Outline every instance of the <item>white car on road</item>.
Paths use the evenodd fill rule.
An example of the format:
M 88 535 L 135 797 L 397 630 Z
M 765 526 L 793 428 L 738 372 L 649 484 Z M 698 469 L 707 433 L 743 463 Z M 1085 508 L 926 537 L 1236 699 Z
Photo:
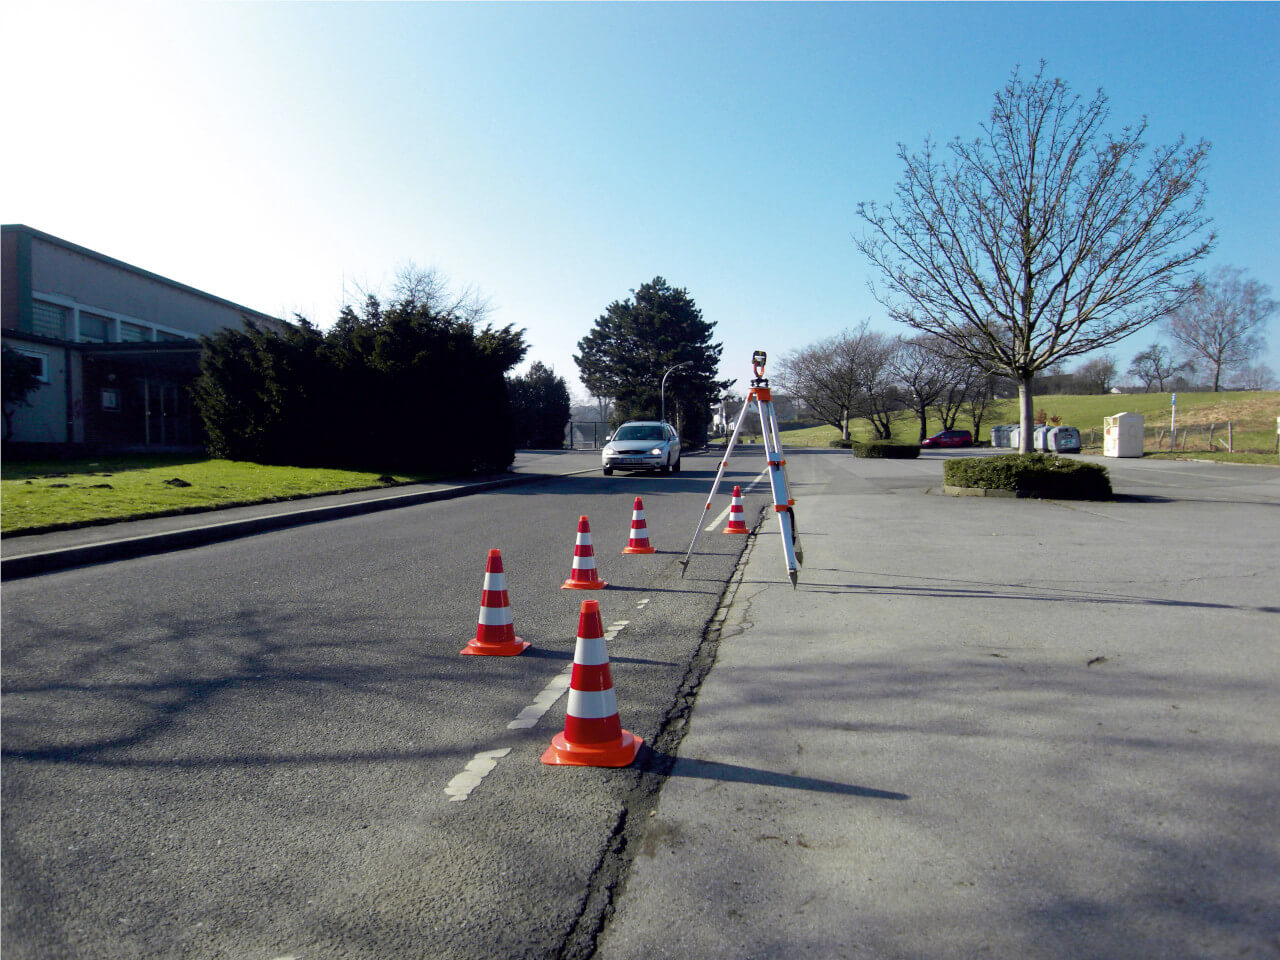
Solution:
M 678 472 L 680 467 L 681 446 L 679 436 L 671 425 L 660 421 L 630 421 L 621 425 L 602 449 L 602 469 L 605 476 L 611 475 L 615 469 L 630 470 L 659 470 L 663 473 Z

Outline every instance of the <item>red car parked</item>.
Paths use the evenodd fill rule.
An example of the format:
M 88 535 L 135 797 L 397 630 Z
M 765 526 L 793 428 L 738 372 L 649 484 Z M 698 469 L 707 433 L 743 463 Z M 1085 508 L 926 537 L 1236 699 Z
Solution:
M 921 441 L 921 447 L 968 447 L 973 445 L 972 433 L 967 430 L 945 430 Z

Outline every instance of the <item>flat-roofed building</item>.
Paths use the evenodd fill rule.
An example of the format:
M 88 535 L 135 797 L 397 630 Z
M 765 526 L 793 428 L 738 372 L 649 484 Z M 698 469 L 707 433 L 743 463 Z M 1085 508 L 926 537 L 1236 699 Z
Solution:
M 13 409 L 11 442 L 93 448 L 170 448 L 199 446 L 203 438 L 190 399 L 190 387 L 199 370 L 200 337 L 228 328 L 242 329 L 247 319 L 260 327 L 284 329 L 286 322 L 23 225 L 5 225 L 0 230 L 0 335 L 5 345 L 30 358 L 41 385 L 28 396 L 29 405 Z

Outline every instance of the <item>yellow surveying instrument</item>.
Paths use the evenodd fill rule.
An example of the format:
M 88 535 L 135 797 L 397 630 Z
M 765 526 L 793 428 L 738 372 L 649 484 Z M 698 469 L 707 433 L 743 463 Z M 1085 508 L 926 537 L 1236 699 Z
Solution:
M 735 424 L 702 515 L 699 520 L 687 553 L 682 562 L 682 578 L 687 569 L 698 535 L 718 489 L 748 411 L 754 402 L 759 418 L 775 511 L 780 522 L 783 550 L 788 573 L 794 590 L 798 580 L 798 570 L 803 561 L 803 552 L 800 544 L 793 510 L 794 500 L 790 498 L 788 480 L 778 434 L 776 416 L 768 381 L 764 376 L 767 354 L 763 351 L 755 351 L 752 357 L 754 378 L 751 382 L 751 389 Z

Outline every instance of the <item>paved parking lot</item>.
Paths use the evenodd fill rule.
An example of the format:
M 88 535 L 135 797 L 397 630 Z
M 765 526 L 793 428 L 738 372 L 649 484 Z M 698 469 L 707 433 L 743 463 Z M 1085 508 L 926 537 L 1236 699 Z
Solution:
M 754 543 L 675 769 L 655 808 L 598 955 L 603 958 L 812 956 L 861 958 L 1268 957 L 1280 956 L 1280 712 L 1280 470 L 1169 461 L 1106 461 L 1121 499 L 1110 504 L 955 498 L 925 493 L 941 486 L 940 454 L 913 461 L 866 461 L 817 451 L 788 453 L 807 558 L 798 590 L 786 583 L 770 519 Z

